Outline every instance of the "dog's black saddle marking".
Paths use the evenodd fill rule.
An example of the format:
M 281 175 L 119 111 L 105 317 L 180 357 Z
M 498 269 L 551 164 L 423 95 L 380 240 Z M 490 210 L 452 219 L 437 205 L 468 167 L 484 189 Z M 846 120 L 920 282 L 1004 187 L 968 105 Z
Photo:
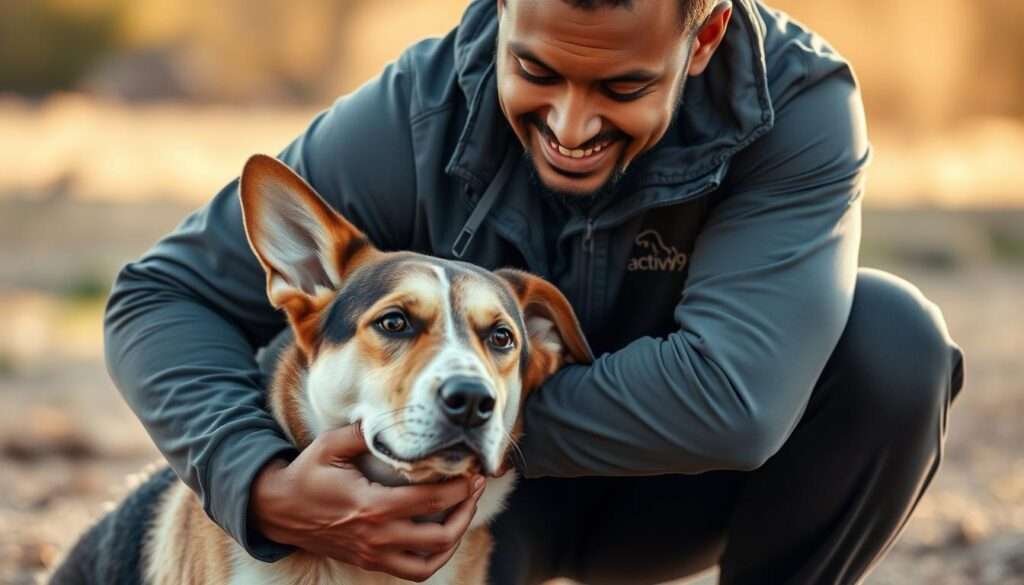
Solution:
M 156 506 L 164 492 L 179 480 L 170 468 L 163 468 L 153 474 L 114 510 L 106 515 L 80 539 L 50 579 L 50 585 L 87 584 L 136 585 L 143 582 L 142 552 L 147 532 L 153 520 Z

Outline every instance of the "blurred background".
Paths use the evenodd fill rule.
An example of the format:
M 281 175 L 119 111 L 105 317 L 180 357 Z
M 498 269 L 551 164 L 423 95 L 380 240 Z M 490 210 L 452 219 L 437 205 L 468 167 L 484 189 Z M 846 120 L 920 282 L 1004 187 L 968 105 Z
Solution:
M 31 583 L 57 559 L 66 545 L 131 484 L 123 479 L 159 456 L 107 378 L 102 359 L 101 309 L 114 273 L 234 177 L 251 152 L 277 152 L 334 98 L 355 88 L 415 39 L 444 33 L 457 22 L 467 0 L 3 0 L 0 4 L 0 327 L 0 552 L 0 583 Z M 1024 4 L 1018 0 L 777 0 L 773 4 L 822 34 L 854 64 L 862 84 L 875 152 L 866 204 L 862 264 L 887 269 L 910 278 L 941 307 L 968 360 L 966 388 L 951 413 L 944 465 L 895 549 L 867 582 L 871 584 L 1024 584 L 1024 329 L 1020 318 L 1024 286 Z

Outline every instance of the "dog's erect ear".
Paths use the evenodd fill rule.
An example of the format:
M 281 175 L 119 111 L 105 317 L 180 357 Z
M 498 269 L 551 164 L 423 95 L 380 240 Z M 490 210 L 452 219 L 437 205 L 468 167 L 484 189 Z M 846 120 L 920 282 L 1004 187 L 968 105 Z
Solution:
M 309 320 L 329 302 L 348 274 L 376 252 L 364 234 L 326 204 L 309 184 L 278 160 L 266 155 L 255 155 L 246 162 L 241 178 L 240 194 L 245 231 L 251 247 L 267 274 L 267 295 L 272 305 L 285 311 L 296 330 L 298 343 L 308 352 L 314 338 L 302 334 L 314 334 L 315 324 Z
M 593 356 L 573 310 L 567 299 L 555 286 L 540 277 L 515 269 L 500 269 L 495 273 L 507 282 L 516 296 L 523 311 L 530 345 L 529 362 L 524 382 L 524 389 L 532 390 L 566 363 L 592 363 Z

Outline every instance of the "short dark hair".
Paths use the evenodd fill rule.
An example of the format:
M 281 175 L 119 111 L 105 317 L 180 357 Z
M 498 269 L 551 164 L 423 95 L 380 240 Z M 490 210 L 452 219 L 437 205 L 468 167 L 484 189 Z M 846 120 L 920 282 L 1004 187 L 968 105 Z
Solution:
M 689 31 L 692 27 L 697 26 L 699 22 L 705 15 L 708 9 L 714 0 L 677 0 L 683 30 Z M 587 10 L 592 10 L 606 7 L 613 8 L 617 7 L 632 8 L 633 0 L 562 0 L 575 7 Z

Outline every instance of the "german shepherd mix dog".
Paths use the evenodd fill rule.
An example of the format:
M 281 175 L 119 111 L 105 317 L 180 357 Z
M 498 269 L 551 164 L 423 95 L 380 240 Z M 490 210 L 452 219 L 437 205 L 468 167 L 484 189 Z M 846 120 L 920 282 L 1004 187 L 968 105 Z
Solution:
M 568 301 L 552 284 L 528 273 L 507 269 L 490 272 L 469 264 L 405 252 L 383 252 L 374 248 L 363 234 L 333 210 L 296 174 L 273 158 L 257 154 L 245 164 L 240 189 L 246 235 L 267 276 L 267 294 L 272 305 L 286 313 L 294 339 L 277 360 L 268 394 L 270 411 L 296 446 L 306 448 L 319 433 L 358 421 L 371 454 L 361 466 L 369 476 L 382 483 L 432 482 L 477 471 L 492 476 L 500 469 L 520 429 L 519 417 L 525 396 L 566 362 L 590 363 L 592 355 Z M 156 474 L 83 537 L 54 576 L 54 582 L 114 583 L 123 579 L 162 585 L 187 583 L 388 584 L 403 581 L 300 551 L 271 565 L 253 559 L 206 516 L 195 494 L 166 470 Z M 450 562 L 427 581 L 432 584 L 483 583 L 492 542 L 486 524 L 499 511 L 515 480 L 513 472 L 489 480 L 471 525 Z

